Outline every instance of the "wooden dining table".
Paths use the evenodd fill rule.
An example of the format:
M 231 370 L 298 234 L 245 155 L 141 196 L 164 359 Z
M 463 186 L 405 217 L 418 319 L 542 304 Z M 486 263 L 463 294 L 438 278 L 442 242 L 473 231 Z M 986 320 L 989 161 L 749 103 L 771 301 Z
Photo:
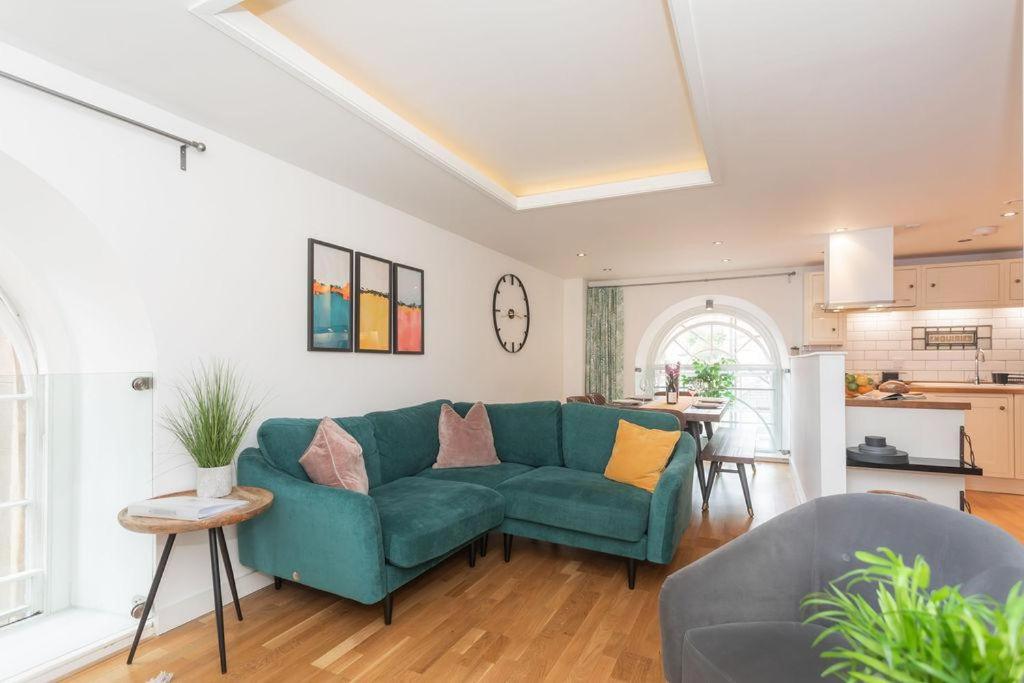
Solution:
M 608 404 L 614 407 L 644 410 L 650 410 L 672 414 L 678 419 L 681 429 L 691 434 L 697 444 L 696 465 L 700 490 L 704 494 L 707 482 L 701 457 L 701 425 L 703 425 L 708 441 L 712 438 L 714 431 L 713 425 L 719 423 L 731 405 L 731 401 L 724 401 L 718 406 L 712 408 L 696 407 L 694 404 L 700 401 L 699 397 L 680 396 L 676 404 L 669 404 L 662 395 L 641 404 L 613 401 Z

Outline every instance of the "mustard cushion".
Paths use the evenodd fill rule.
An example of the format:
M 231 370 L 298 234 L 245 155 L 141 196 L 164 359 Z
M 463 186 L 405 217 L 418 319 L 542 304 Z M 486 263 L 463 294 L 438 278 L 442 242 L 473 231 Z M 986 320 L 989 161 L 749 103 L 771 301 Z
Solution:
M 611 457 L 603 475 L 611 480 L 634 486 L 653 493 L 663 470 L 667 464 L 681 435 L 681 431 L 669 431 L 658 429 L 648 429 L 624 420 L 620 418 Z

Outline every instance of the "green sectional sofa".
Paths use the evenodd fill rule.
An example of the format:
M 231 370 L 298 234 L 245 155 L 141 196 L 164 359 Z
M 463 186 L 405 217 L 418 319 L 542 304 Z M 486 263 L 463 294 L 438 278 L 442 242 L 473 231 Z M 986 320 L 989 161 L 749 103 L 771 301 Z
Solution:
M 501 465 L 470 468 L 432 469 L 439 448 L 438 420 L 443 401 L 336 420 L 362 445 L 370 487 L 369 495 L 312 484 L 298 461 L 315 434 L 318 419 L 270 419 L 258 428 L 258 448 L 245 449 L 238 461 L 238 484 L 268 488 L 276 497 L 268 512 L 239 526 L 239 560 L 245 565 L 274 576 L 279 588 L 281 576 L 367 604 L 384 601 L 385 622 L 390 624 L 394 591 L 456 552 L 466 549 L 473 567 L 477 548 L 485 554 L 487 533 L 498 528 L 504 533 L 505 561 L 509 561 L 514 535 L 627 557 L 629 588 L 634 588 L 636 561 L 670 562 L 690 518 L 695 442 L 684 432 L 654 493 L 606 479 L 602 474 L 612 451 L 619 418 L 650 428 L 678 430 L 676 419 L 664 413 L 619 409 L 576 403 L 540 402 L 486 405 Z M 464 416 L 472 403 L 454 403 L 454 409 Z

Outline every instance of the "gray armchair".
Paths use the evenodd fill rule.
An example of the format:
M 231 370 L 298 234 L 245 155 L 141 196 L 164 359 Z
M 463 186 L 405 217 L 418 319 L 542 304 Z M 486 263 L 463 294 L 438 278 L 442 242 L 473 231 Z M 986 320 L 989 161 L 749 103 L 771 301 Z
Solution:
M 910 561 L 920 553 L 932 567 L 932 585 L 961 584 L 965 594 L 985 593 L 1002 600 L 1015 582 L 1024 579 L 1024 546 L 999 528 L 970 515 L 934 504 L 889 495 L 847 494 L 814 499 L 769 521 L 668 577 L 660 592 L 660 609 L 663 665 L 666 678 L 673 683 L 756 681 L 760 683 L 818 681 L 826 665 L 819 653 L 830 645 L 811 646 L 822 627 L 803 624 L 799 604 L 805 594 L 824 589 L 829 582 L 861 564 L 853 557 L 853 551 L 887 546 Z

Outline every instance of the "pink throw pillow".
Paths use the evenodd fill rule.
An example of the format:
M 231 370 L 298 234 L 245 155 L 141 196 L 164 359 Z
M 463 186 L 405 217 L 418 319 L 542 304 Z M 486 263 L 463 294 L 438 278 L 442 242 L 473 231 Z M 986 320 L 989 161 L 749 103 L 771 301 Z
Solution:
M 500 464 L 496 451 L 491 427 L 485 406 L 478 402 L 473 405 L 464 419 L 448 404 L 442 406 L 439 422 L 439 434 L 440 448 L 433 469 L 487 466 Z
M 312 442 L 298 461 L 311 480 L 317 484 L 359 492 L 364 494 L 368 493 L 369 487 L 362 448 L 356 439 L 332 419 L 326 417 L 321 420 Z

